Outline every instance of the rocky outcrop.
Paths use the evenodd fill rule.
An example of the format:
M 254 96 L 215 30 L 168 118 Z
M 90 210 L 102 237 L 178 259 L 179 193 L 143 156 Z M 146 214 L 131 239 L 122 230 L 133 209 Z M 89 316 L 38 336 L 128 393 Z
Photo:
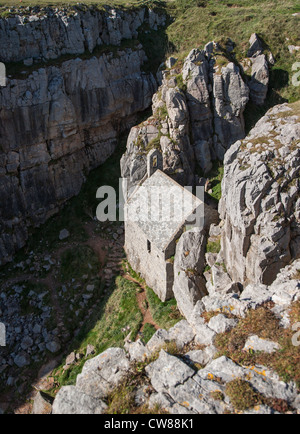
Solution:
M 48 67 L 36 70 L 24 80 L 17 79 L 9 80 L 5 88 L 0 89 L 0 191 L 1 195 L 0 214 L 0 265 L 11 259 L 16 249 L 23 246 L 28 236 L 28 226 L 39 225 L 56 212 L 65 201 L 78 194 L 88 172 L 102 163 L 112 154 L 118 144 L 118 134 L 133 125 L 136 121 L 135 115 L 150 106 L 152 96 L 156 89 L 156 83 L 152 75 L 146 74 L 140 71 L 146 55 L 139 44 L 136 50 L 129 49 L 113 54 L 104 55 L 86 60 L 76 59 L 64 62 L 58 67 Z
M 300 410 L 299 389 L 294 381 L 283 381 L 275 371 L 269 367 L 256 364 L 237 363 L 228 356 L 218 355 L 216 340 L 218 335 L 229 332 L 235 327 L 235 346 L 232 351 L 235 355 L 239 344 L 245 358 L 247 353 L 268 355 L 267 361 L 281 351 L 280 343 L 251 334 L 247 337 L 245 328 L 239 342 L 237 333 L 243 326 L 243 319 L 250 311 L 270 301 L 268 315 L 275 314 L 283 329 L 292 329 L 294 318 L 289 317 L 292 303 L 300 300 L 299 259 L 282 271 L 273 284 L 269 287 L 262 285 L 261 291 L 257 291 L 257 287 L 247 286 L 240 296 L 236 294 L 213 294 L 198 301 L 188 321 L 182 320 L 168 331 L 161 329 L 157 331 L 146 345 L 140 340 L 125 344 L 126 352 L 122 349 L 112 348 L 85 363 L 81 374 L 77 376 L 76 386 L 65 386 L 58 392 L 53 405 L 53 414 L 88 414 L 107 413 L 109 409 L 109 394 L 123 383 L 131 390 L 137 407 L 143 405 L 156 412 L 158 408 L 171 414 L 213 414 L 236 413 L 255 414 L 296 413 Z M 255 399 L 245 400 L 242 390 L 238 392 L 245 408 L 237 409 L 239 396 L 231 393 L 231 388 L 234 384 L 241 388 L 246 387 Z M 135 372 L 141 361 L 145 366 L 145 372 L 141 376 L 141 369 Z M 275 324 L 272 318 L 272 331 Z M 211 318 L 206 323 L 205 317 Z M 282 329 L 281 338 L 284 334 Z
M 129 187 L 134 187 L 142 179 L 146 172 L 146 154 L 153 148 L 158 148 L 163 152 L 164 171 L 183 185 L 195 185 L 195 169 L 197 165 L 206 173 L 212 168 L 212 160 L 218 159 L 222 160 L 226 151 L 235 141 L 244 137 L 244 131 L 243 112 L 249 98 L 249 90 L 241 76 L 239 67 L 224 57 L 224 66 L 220 66 L 219 58 L 223 58 L 223 54 L 217 44 L 211 43 L 202 50 L 193 49 L 185 60 L 182 68 L 176 66 L 175 59 L 171 62 L 166 62 L 172 67 L 159 73 L 162 84 L 153 98 L 153 116 L 143 123 L 132 130 L 129 136 L 127 144 L 127 151 L 123 157 L 121 163 L 122 176 L 128 180 Z
M 176 247 L 176 252 L 174 262 L 174 281 L 173 290 L 179 309 L 186 318 L 189 314 L 192 311 L 198 300 L 207 295 L 206 284 L 205 280 L 202 276 L 205 263 L 204 256 L 206 244 L 206 232 L 196 229 L 183 233 Z
M 268 90 L 269 78 L 269 68 L 266 56 L 263 54 L 252 59 L 251 79 L 249 82 L 250 93 L 250 97 L 253 102 L 258 105 L 263 105 L 266 99 Z
M 123 39 L 130 39 L 137 38 L 140 25 L 146 25 L 155 30 L 166 23 L 166 16 L 144 8 L 129 10 L 112 9 L 108 6 L 101 9 L 77 4 L 76 6 L 65 8 L 41 8 L 37 7 L 24 9 L 19 11 L 12 9 L 10 14 L 5 18 L 0 18 L 0 38 L 1 42 L 0 53 L 0 62 L 12 62 L 23 61 L 28 65 L 33 63 L 57 58 L 66 54 L 78 55 L 87 51 L 91 53 L 97 46 L 106 45 L 119 45 Z
M 224 177 L 222 184 L 222 191 L 223 195 L 219 207 L 219 211 L 224 224 L 222 234 L 222 255 L 229 275 L 236 282 L 257 284 L 261 283 L 269 285 L 274 281 L 279 270 L 292 260 L 300 257 L 300 203 L 299 199 L 300 141 L 299 102 L 289 106 L 285 104 L 271 109 L 257 124 L 246 139 L 233 145 L 226 154 L 224 162 L 225 166 Z
M 245 73 L 247 73 L 250 77 L 248 81 L 248 85 L 250 90 L 250 98 L 253 103 L 259 106 L 263 105 L 265 103 L 267 96 L 269 81 L 269 66 L 275 65 L 275 60 L 273 54 L 269 51 L 265 51 L 265 44 L 256 33 L 253 33 L 250 38 L 249 43 L 249 48 L 247 54 L 248 58 L 243 61 L 243 68 Z

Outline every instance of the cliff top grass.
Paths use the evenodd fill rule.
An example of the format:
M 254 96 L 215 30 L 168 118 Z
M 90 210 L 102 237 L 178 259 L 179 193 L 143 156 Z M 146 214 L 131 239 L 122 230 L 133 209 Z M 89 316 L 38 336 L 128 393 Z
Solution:
M 155 64 L 152 60 L 153 54 L 161 59 L 172 54 L 182 60 L 193 47 L 204 47 L 206 43 L 213 40 L 223 42 L 230 38 L 236 45 L 234 51 L 237 62 L 245 58 L 249 47 L 249 39 L 252 33 L 257 33 L 264 42 L 266 54 L 273 52 L 276 62 L 271 72 L 270 83 L 270 94 L 268 100 L 268 107 L 257 108 L 249 104 L 245 113 L 246 123 L 249 127 L 253 126 L 269 107 L 286 101 L 293 102 L 300 98 L 300 88 L 292 85 L 292 67 L 294 63 L 300 60 L 300 51 L 291 54 L 288 49 L 289 45 L 300 45 L 299 33 L 300 3 L 293 0 L 169 0 L 162 1 L 148 0 L 114 0 L 110 3 L 106 0 L 90 0 L 80 3 L 74 0 L 0 0 L 0 16 L 4 17 L 14 13 L 10 8 L 15 7 L 15 11 L 21 10 L 24 15 L 31 12 L 25 9 L 29 6 L 46 6 L 64 8 L 64 10 L 81 9 L 90 6 L 100 9 L 106 6 L 129 10 L 147 6 L 153 8 L 164 11 L 172 17 L 170 24 L 164 31 L 165 35 L 163 50 L 155 45 L 155 33 L 147 37 L 147 32 L 140 32 L 140 39 L 146 50 L 150 63 Z

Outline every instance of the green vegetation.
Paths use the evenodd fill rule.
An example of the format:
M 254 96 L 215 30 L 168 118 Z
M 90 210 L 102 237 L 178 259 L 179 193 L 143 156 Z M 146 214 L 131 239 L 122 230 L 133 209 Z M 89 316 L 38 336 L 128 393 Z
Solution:
M 98 274 L 97 273 L 99 270 L 99 262 L 98 258 L 95 253 L 90 247 L 83 245 L 77 245 L 79 246 L 72 247 L 63 252 L 61 258 L 61 278 L 62 282 L 70 281 L 74 278 L 80 278 L 84 275 L 91 277 Z
M 249 382 L 240 379 L 236 379 L 228 383 L 227 383 L 225 391 L 226 395 L 230 398 L 231 402 L 236 410 L 245 410 L 256 406 L 262 404 L 262 400 L 260 394 L 254 391 L 253 387 L 251 386 Z
M 138 306 L 136 295 L 138 285 L 119 276 L 107 296 L 94 307 L 94 312 L 84 325 L 79 334 L 73 342 L 69 352 L 75 351 L 84 355 L 88 344 L 94 345 L 96 354 L 99 354 L 111 347 L 123 347 L 125 337 L 129 334 L 131 339 L 134 341 L 140 328 L 142 320 L 142 315 Z M 61 386 L 71 384 L 75 384 L 76 377 L 81 371 L 86 359 L 83 359 L 66 371 L 63 371 L 63 363 L 56 373 L 56 382 Z
M 196 168 L 198 176 L 201 177 L 205 177 L 208 181 L 208 186 L 206 195 L 207 194 L 208 194 L 210 198 L 217 202 L 221 199 L 221 185 L 224 174 L 224 168 L 221 162 L 217 161 L 215 161 L 214 160 L 212 169 L 207 174 L 203 173 L 203 172 L 199 166 Z
M 148 342 L 152 337 L 155 334 L 156 330 L 154 326 L 152 324 L 146 323 L 143 330 L 143 339 L 144 344 L 148 343 Z
M 169 414 L 157 405 L 150 410 L 147 405 L 138 405 L 135 400 L 135 397 L 137 389 L 142 386 L 146 395 L 148 391 L 150 392 L 152 388 L 149 379 L 146 374 L 145 367 L 159 358 L 160 349 L 142 362 L 138 362 L 131 365 L 131 371 L 119 386 L 107 398 L 108 409 L 105 414 Z M 175 356 L 178 354 L 178 350 L 174 342 L 171 342 L 162 346 L 163 349 L 170 354 Z
M 300 389 L 300 378 L 299 347 L 292 345 L 292 337 L 294 333 L 291 328 L 287 329 L 280 328 L 279 320 L 271 310 L 266 306 L 248 312 L 245 318 L 241 319 L 236 327 L 229 332 L 218 335 L 216 339 L 215 344 L 219 352 L 217 356 L 225 355 L 237 363 L 246 366 L 263 365 L 275 370 L 283 381 L 288 382 L 292 380 L 296 382 Z M 250 335 L 256 335 L 263 339 L 268 339 L 279 343 L 281 349 L 271 354 L 251 351 L 247 352 L 243 351 L 244 346 L 247 339 Z M 290 313 L 291 325 L 300 321 L 300 302 L 295 302 L 292 306 Z
M 297 30 L 299 25 L 299 18 L 291 15 L 300 11 L 300 5 L 292 0 L 278 1 L 263 0 L 259 1 L 237 0 L 229 2 L 224 0 L 207 0 L 203 1 L 193 0 L 177 0 L 168 2 L 168 10 L 177 19 L 167 28 L 167 34 L 170 42 L 175 48 L 177 53 L 187 54 L 192 47 L 202 47 L 210 40 L 223 41 L 229 38 L 236 44 L 234 52 L 237 61 L 241 61 L 246 55 L 249 46 L 248 42 L 251 34 L 257 32 L 265 43 L 265 53 L 272 52 L 277 62 L 271 72 L 271 87 L 268 104 L 273 105 L 285 98 L 291 102 L 299 99 L 299 88 L 294 87 L 291 82 L 292 65 L 297 60 L 296 56 L 289 53 L 287 45 L 299 45 L 299 34 Z M 246 111 L 246 119 L 248 124 L 252 124 L 260 115 L 266 111 L 267 107 L 259 108 L 250 106 Z M 226 58 L 217 60 L 224 66 L 226 62 Z
M 182 92 L 186 92 L 187 90 L 187 86 L 183 79 L 183 78 L 182 74 L 178 74 L 176 77 L 176 82 L 178 87 Z
M 206 249 L 206 253 L 216 253 L 216 254 L 220 252 L 221 248 L 221 241 L 219 240 L 215 241 L 209 241 L 207 244 Z
M 111 185 L 116 191 L 118 200 L 120 171 L 120 160 L 126 146 L 126 139 L 120 141 L 117 149 L 111 157 L 99 168 L 94 170 L 87 175 L 87 178 L 78 196 L 72 198 L 58 214 L 51 218 L 38 229 L 31 228 L 30 236 L 25 248 L 19 251 L 16 256 L 16 263 L 25 259 L 30 251 L 34 250 L 36 254 L 41 255 L 62 245 L 64 242 L 59 240 L 59 234 L 62 229 L 67 229 L 71 235 L 67 240 L 68 243 L 78 243 L 86 242 L 88 238 L 85 227 L 86 223 L 91 222 L 96 214 L 96 210 L 98 203 L 96 199 L 96 193 L 98 188 L 104 185 Z
M 169 329 L 182 319 L 183 319 L 178 309 L 177 308 L 177 304 L 175 298 L 165 302 L 162 302 L 152 289 L 146 287 L 146 294 L 149 305 L 149 308 L 154 321 L 160 328 Z
M 145 289 L 146 295 L 146 300 L 152 317 L 155 322 L 159 327 L 167 330 L 174 326 L 178 322 L 183 318 L 180 313 L 177 307 L 177 303 L 175 297 L 165 302 L 162 302 L 152 289 L 146 286 L 146 282 L 139 274 L 135 272 L 127 261 L 125 261 L 124 266 L 124 270 L 128 272 L 131 276 L 134 279 Z

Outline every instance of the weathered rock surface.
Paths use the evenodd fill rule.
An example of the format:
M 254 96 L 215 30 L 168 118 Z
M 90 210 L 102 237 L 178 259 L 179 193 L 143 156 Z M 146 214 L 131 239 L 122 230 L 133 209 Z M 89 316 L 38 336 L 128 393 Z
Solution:
M 192 230 L 184 233 L 180 238 L 176 248 L 176 252 L 174 262 L 174 281 L 173 290 L 179 309 L 186 318 L 188 318 L 198 300 L 207 294 L 205 280 L 202 276 L 204 268 L 204 255 L 206 244 L 206 233 L 197 229 Z
M 83 393 L 74 386 L 64 386 L 58 393 L 53 404 L 52 414 L 103 414 L 107 408 L 106 404 L 102 401 L 94 398 L 90 396 Z
M 182 69 L 176 68 L 176 64 L 172 64 L 172 69 L 161 71 L 161 86 L 153 98 L 153 116 L 139 126 L 133 128 L 128 138 L 127 150 L 121 161 L 121 169 L 122 177 L 127 179 L 129 189 L 134 187 L 142 180 L 146 173 L 146 155 L 153 147 L 162 150 L 164 170 L 167 174 L 183 185 L 193 185 L 195 181 L 195 168 L 197 163 L 205 173 L 212 169 L 212 160 L 218 159 L 222 160 L 226 151 L 235 141 L 244 137 L 244 129 L 243 112 L 249 99 L 249 89 L 242 79 L 239 68 L 228 60 L 226 66 L 220 68 L 217 63 L 216 58 L 208 49 L 204 50 L 193 49 L 186 58 Z M 211 43 L 214 50 L 219 50 L 215 43 Z
M 266 56 L 263 54 L 252 59 L 251 79 L 249 82 L 250 93 L 250 97 L 253 102 L 258 105 L 263 105 L 266 99 L 268 90 L 269 78 L 269 68 Z
M 11 13 L 9 17 L 0 19 L 0 38 L 1 42 L 0 53 L 0 61 L 5 62 L 14 62 L 24 60 L 29 65 L 36 61 L 54 59 L 66 54 L 81 54 L 87 51 L 91 53 L 97 46 L 106 45 L 119 45 L 123 39 L 130 39 L 137 38 L 140 26 L 144 24 L 155 30 L 166 23 L 166 16 L 144 8 L 128 11 L 124 11 L 107 7 L 103 11 L 93 7 L 85 7 L 81 4 L 71 8 L 65 9 L 39 8 L 29 9 L 25 16 L 24 11 L 17 13 Z
M 280 345 L 278 343 L 268 340 L 262 339 L 255 335 L 253 335 L 248 338 L 245 344 L 244 349 L 246 351 L 252 350 L 255 351 L 262 351 L 268 353 L 272 353 L 279 349 L 280 349 Z
M 300 159 L 300 137 L 299 104 L 277 106 L 270 110 L 257 124 L 245 140 L 239 141 L 230 148 L 225 157 L 225 170 L 222 185 L 223 194 L 219 207 L 219 212 L 224 223 L 222 238 L 222 255 L 228 272 L 233 281 L 237 282 L 257 284 L 261 283 L 269 285 L 274 281 L 279 270 L 292 260 L 300 257 L 300 220 L 299 181 Z
M 126 378 L 134 378 L 137 361 L 149 362 L 145 369 L 144 383 L 138 385 L 135 391 L 136 406 L 144 405 L 157 410 L 157 406 L 171 414 L 221 414 L 236 411 L 226 386 L 234 380 L 240 379 L 248 384 L 265 399 L 262 405 L 253 405 L 242 412 L 246 414 L 274 414 L 279 400 L 290 408 L 290 412 L 297 413 L 300 409 L 299 392 L 295 383 L 282 381 L 276 372 L 265 366 L 258 365 L 248 366 L 239 365 L 226 356 L 217 357 L 218 350 L 213 344 L 215 337 L 237 326 L 240 319 L 251 309 L 256 309 L 269 295 L 278 311 L 287 315 L 293 302 L 300 299 L 300 280 L 297 272 L 300 268 L 300 259 L 283 269 L 271 286 L 260 285 L 261 292 L 255 292 L 250 284 L 240 295 L 234 294 L 215 293 L 197 302 L 189 321 L 182 320 L 169 330 L 158 330 L 146 346 L 139 340 L 134 343 L 125 345 L 129 355 L 123 349 L 112 348 L 85 363 L 82 373 L 77 377 L 76 387 L 72 386 L 63 387 L 55 399 L 53 407 L 53 414 L 90 414 L 103 413 L 107 411 L 106 401 L 109 394 Z M 278 343 L 249 334 L 244 350 L 269 352 L 270 356 L 281 349 Z M 212 316 L 207 324 L 201 314 L 213 312 L 220 314 Z M 174 349 L 174 345 L 169 348 L 170 342 L 175 343 L 178 349 L 176 356 L 168 352 L 168 348 Z M 283 298 L 286 304 L 281 304 Z
M 25 79 L 8 80 L 8 85 L 0 90 L 0 136 L 1 140 L 0 157 L 0 191 L 2 200 L 0 206 L 0 265 L 11 259 L 16 249 L 23 247 L 28 235 L 28 226 L 41 224 L 50 216 L 54 214 L 65 201 L 78 194 L 88 172 L 102 163 L 110 156 L 117 146 L 119 132 L 131 126 L 135 121 L 134 115 L 148 107 L 156 87 L 154 77 L 141 72 L 141 67 L 146 57 L 140 45 L 135 51 L 129 49 L 119 52 L 116 57 L 112 54 L 86 60 L 77 59 L 63 62 L 61 67 L 49 67 L 37 70 Z

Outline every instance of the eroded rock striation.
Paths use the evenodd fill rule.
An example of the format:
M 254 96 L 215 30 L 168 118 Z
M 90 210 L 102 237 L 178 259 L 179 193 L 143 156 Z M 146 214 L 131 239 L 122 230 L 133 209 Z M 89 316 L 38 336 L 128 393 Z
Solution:
M 25 79 L 16 79 L 8 80 L 7 86 L 0 89 L 0 189 L 1 193 L 0 216 L 0 265 L 11 259 L 16 249 L 22 247 L 27 239 L 29 226 L 38 225 L 54 214 L 65 201 L 78 194 L 88 172 L 102 163 L 112 154 L 118 144 L 118 134 L 133 125 L 136 121 L 135 115 L 150 106 L 152 96 L 156 89 L 156 83 L 152 75 L 143 73 L 141 68 L 145 59 L 145 54 L 140 44 L 136 50 L 128 49 L 121 51 L 116 55 L 110 54 L 85 60 L 77 59 L 63 62 L 60 67 L 46 67 L 33 72 Z
M 278 272 L 293 259 L 300 258 L 300 203 L 299 199 L 300 141 L 299 102 L 290 106 L 286 105 L 277 106 L 270 110 L 257 124 L 245 140 L 236 142 L 227 153 L 224 162 L 225 168 L 222 189 L 223 194 L 219 207 L 220 216 L 224 224 L 222 235 L 222 255 L 229 274 L 233 281 L 256 284 L 261 283 L 269 285 L 274 281 Z
M 65 54 L 78 55 L 87 51 L 91 53 L 97 46 L 106 45 L 119 45 L 123 39 L 130 39 L 137 38 L 139 29 L 142 25 L 146 25 L 155 30 L 166 23 L 166 15 L 144 7 L 139 9 L 126 11 L 112 8 L 106 6 L 102 10 L 95 7 L 87 7 L 79 4 L 73 7 L 65 8 L 33 7 L 26 11 L 13 11 L 5 18 L 0 18 L 0 38 L 1 42 L 0 53 L 0 62 L 12 62 L 23 61 L 27 65 L 44 60 L 55 59 Z

